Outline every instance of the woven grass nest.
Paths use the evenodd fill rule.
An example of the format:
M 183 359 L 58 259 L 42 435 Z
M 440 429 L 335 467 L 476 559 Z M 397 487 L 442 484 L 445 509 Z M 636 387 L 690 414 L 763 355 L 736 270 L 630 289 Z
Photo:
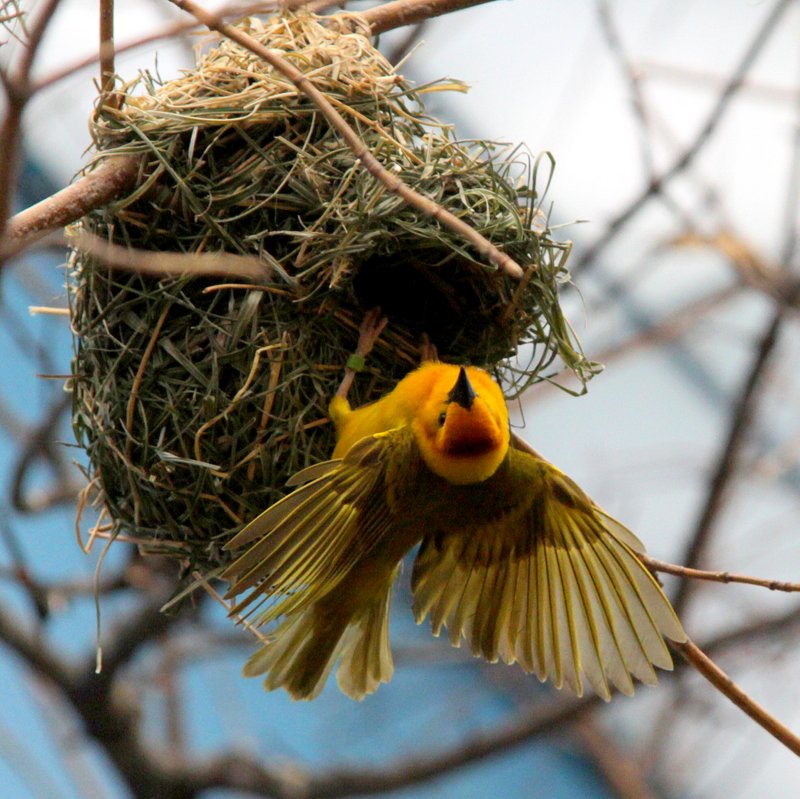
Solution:
M 113 244 L 154 252 L 223 253 L 257 258 L 264 266 L 263 278 L 222 287 L 220 278 L 160 276 L 117 269 L 77 248 L 71 256 L 71 308 L 75 347 L 73 370 L 75 433 L 88 454 L 89 473 L 114 531 L 136 539 L 144 551 L 175 554 L 188 568 L 208 572 L 227 560 L 221 549 L 234 530 L 279 498 L 290 474 L 329 455 L 335 434 L 325 415 L 366 310 L 378 304 L 391 321 L 350 394 L 355 405 L 377 398 L 418 362 L 419 336 L 427 333 L 442 359 L 486 366 L 505 381 L 510 396 L 566 363 L 584 381 L 594 369 L 583 357 L 557 302 L 570 245 L 552 240 L 535 191 L 535 161 L 484 142 L 459 143 L 449 128 L 426 115 L 420 96 L 443 85 L 412 90 L 371 43 L 366 24 L 355 14 L 319 18 L 303 14 L 244 20 L 239 25 L 306 73 L 356 130 L 375 156 L 403 181 L 465 221 L 520 263 L 533 267 L 521 282 L 488 265 L 459 237 L 388 190 L 363 168 L 311 101 L 255 55 L 227 39 L 218 39 L 195 70 L 164 84 L 147 73 L 121 88 L 121 107 L 99 109 L 94 119 L 95 165 L 114 155 L 138 155 L 143 160 L 136 190 L 82 220 L 79 228 Z M 522 370 L 511 358 L 524 343 L 531 359 Z

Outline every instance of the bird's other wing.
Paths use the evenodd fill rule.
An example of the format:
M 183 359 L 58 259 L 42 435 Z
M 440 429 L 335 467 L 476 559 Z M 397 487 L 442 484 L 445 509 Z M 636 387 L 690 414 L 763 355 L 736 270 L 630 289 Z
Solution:
M 273 505 L 252 521 L 225 546 L 232 551 L 248 544 L 246 551 L 230 564 L 221 576 L 231 584 L 226 597 L 236 597 L 247 591 L 230 612 L 248 616 L 257 611 L 256 624 L 263 624 L 320 599 L 334 588 L 358 560 L 364 557 L 388 532 L 391 519 L 387 509 L 385 484 L 387 465 L 393 454 L 411 445 L 409 430 L 399 429 L 362 439 L 343 459 L 327 462 L 319 468 L 313 478 Z
M 468 522 L 425 536 L 414 566 L 412 584 L 417 622 L 430 613 L 435 635 L 445 626 L 454 645 L 465 637 L 474 653 L 492 661 L 519 662 L 524 669 L 582 696 L 584 675 L 597 694 L 609 700 L 611 684 L 626 695 L 634 692 L 632 676 L 650 685 L 657 681 L 653 666 L 672 669 L 672 660 L 664 639 L 687 640 L 682 626 L 658 583 L 634 553 L 644 547 L 628 529 L 599 509 L 573 481 L 546 461 L 527 452 L 510 449 L 508 461 L 492 479 L 471 488 L 486 495 L 480 503 L 490 510 Z M 501 494 L 499 503 L 489 496 L 494 491 Z

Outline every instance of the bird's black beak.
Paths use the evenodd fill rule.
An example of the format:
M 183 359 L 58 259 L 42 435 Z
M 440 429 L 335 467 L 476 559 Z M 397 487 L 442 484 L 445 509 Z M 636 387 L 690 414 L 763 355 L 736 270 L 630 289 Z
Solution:
M 470 382 L 464 367 L 462 366 L 459 372 L 458 378 L 455 385 L 449 395 L 449 400 L 458 404 L 469 411 L 474 401 L 477 396 Z

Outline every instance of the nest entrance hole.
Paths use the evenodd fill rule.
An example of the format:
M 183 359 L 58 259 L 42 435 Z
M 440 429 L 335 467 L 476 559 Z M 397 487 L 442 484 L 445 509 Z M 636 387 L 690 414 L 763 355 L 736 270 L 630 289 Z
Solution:
M 361 265 L 353 280 L 353 288 L 356 299 L 365 310 L 379 305 L 382 312 L 412 336 L 418 338 L 425 334 L 438 349 L 441 356 L 458 360 L 471 350 L 470 343 L 485 336 L 487 327 L 499 326 L 502 304 L 499 296 L 491 296 L 485 281 L 472 281 L 467 276 L 476 268 L 463 257 L 442 252 L 443 257 L 450 256 L 447 261 L 434 266 L 405 254 L 392 257 L 371 258 Z

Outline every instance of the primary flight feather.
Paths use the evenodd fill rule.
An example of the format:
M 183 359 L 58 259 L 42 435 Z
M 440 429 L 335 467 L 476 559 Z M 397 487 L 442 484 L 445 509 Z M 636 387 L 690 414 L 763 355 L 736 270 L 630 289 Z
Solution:
M 547 461 L 513 445 L 503 392 L 486 371 L 429 361 L 405 377 L 383 399 L 353 410 L 341 394 L 333 398 L 329 410 L 338 432 L 332 460 L 305 469 L 290 481 L 299 487 L 251 522 L 227 546 L 230 550 L 248 546 L 223 575 L 231 584 L 228 597 L 240 597 L 232 610 L 260 624 L 282 619 L 270 638 L 245 664 L 246 675 L 264 675 L 266 689 L 285 688 L 296 699 L 311 699 L 319 693 L 338 660 L 338 685 L 349 696 L 360 699 L 391 678 L 393 667 L 387 632 L 392 586 L 404 555 L 420 542 L 412 574 L 413 609 L 418 623 L 430 616 L 435 636 L 446 628 L 453 646 L 465 639 L 472 652 L 490 661 L 517 662 L 527 671 L 581 696 L 587 682 L 599 696 L 609 700 L 612 688 L 631 695 L 635 678 L 650 685 L 656 682 L 654 666 L 670 670 L 673 664 L 665 640 L 686 641 L 682 626 L 656 580 L 636 556 L 644 547 L 632 533 L 594 504 L 572 480 Z

